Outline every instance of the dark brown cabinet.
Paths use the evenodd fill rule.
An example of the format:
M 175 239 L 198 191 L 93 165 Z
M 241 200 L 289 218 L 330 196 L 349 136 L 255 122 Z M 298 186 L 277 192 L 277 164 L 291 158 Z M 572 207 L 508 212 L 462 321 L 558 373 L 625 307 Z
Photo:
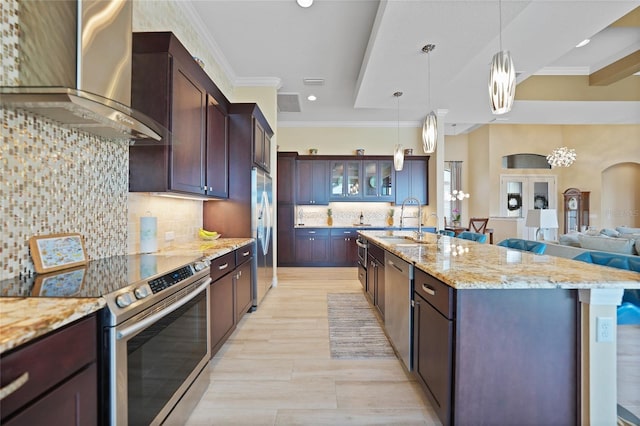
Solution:
M 357 229 L 339 228 L 332 228 L 330 231 L 330 261 L 332 266 L 357 266 L 358 258 L 356 241 L 357 237 Z
M 443 424 L 501 424 L 508 418 L 526 418 L 530 424 L 577 424 L 579 408 L 579 307 L 577 290 L 549 289 L 454 289 L 419 269 L 415 269 L 414 281 L 413 372 Z
M 295 243 L 296 247 L 296 262 L 298 266 L 326 266 L 329 262 L 329 229 L 319 228 L 308 228 L 302 229 L 298 228 L 296 231 L 296 239 Z
M 71 424 L 94 425 L 98 424 L 97 334 L 96 316 L 92 315 L 46 336 L 35 342 L 3 354 L 0 360 L 0 386 L 3 390 L 13 383 L 25 382 L 13 392 L 5 396 L 0 403 L 1 423 L 8 425 L 32 425 L 37 424 L 64 425 Z
M 272 136 L 272 131 L 258 105 L 254 103 L 235 103 L 230 105 L 227 117 L 229 146 L 228 197 L 226 202 L 208 202 L 203 205 L 203 225 L 205 229 L 215 230 L 226 237 L 252 237 L 252 194 L 251 169 L 255 167 L 253 152 L 255 121 L 259 122 L 266 135 Z
M 210 322 L 211 344 L 211 357 L 217 352 L 234 330 L 236 322 L 234 296 L 234 278 L 232 273 L 235 268 L 235 253 L 232 252 L 212 260 L 210 267 L 211 271 L 211 277 L 213 281 L 210 287 Z
M 222 198 L 228 198 L 228 149 L 227 118 L 215 99 L 211 95 L 207 95 L 207 115 L 206 126 L 207 130 L 206 147 L 206 195 Z
M 236 324 L 241 320 L 244 315 L 251 309 L 253 302 L 252 273 L 253 245 L 249 245 L 236 250 L 236 262 L 237 266 L 234 272 L 235 302 L 235 308 L 236 316 L 235 320 Z
M 296 166 L 296 184 L 297 190 L 296 199 L 296 203 L 300 205 L 317 204 L 324 205 L 328 204 L 328 187 L 327 162 L 322 160 L 298 160 Z
M 211 308 L 210 312 L 211 330 L 211 355 L 213 356 L 220 348 L 235 328 L 235 318 L 233 294 L 233 284 L 234 280 L 232 274 L 227 274 L 212 283 L 210 287 L 210 304 Z
M 277 258 L 279 266 L 291 266 L 295 264 L 295 173 L 297 152 L 279 152 L 277 158 L 277 239 L 278 243 L 277 250 Z
M 253 266 L 255 245 L 241 247 L 234 251 L 221 256 L 211 261 L 210 274 L 213 281 L 210 287 L 210 322 L 211 344 L 211 356 L 215 355 L 235 329 L 237 324 L 244 314 L 250 310 L 253 300 L 252 271 Z
M 253 141 L 253 158 L 254 164 L 268 172 L 270 172 L 271 156 L 271 135 L 266 132 L 258 120 L 254 120 Z
M 419 200 L 421 204 L 429 204 L 428 189 L 428 166 L 429 156 L 422 156 L 420 157 L 406 157 L 404 162 L 403 171 L 395 171 L 395 203 L 400 204 L 408 197 L 415 197 Z
M 417 269 L 415 276 L 414 308 L 413 319 L 414 328 L 413 355 L 413 363 L 414 373 L 427 393 L 433 407 L 444 425 L 450 424 L 453 350 L 453 320 L 452 316 L 453 290 L 449 287 L 421 271 Z
M 138 143 L 129 147 L 129 189 L 133 192 L 172 192 L 226 198 L 227 186 L 227 149 L 228 145 L 225 116 L 229 104 L 226 99 L 173 34 L 168 32 L 152 33 L 134 33 L 132 67 L 132 107 L 150 116 L 166 129 L 161 142 Z
M 364 201 L 395 201 L 395 173 L 392 160 L 370 160 L 368 161 L 363 161 L 363 180 L 362 187 L 363 197 Z
M 362 160 L 331 160 L 329 163 L 330 182 L 329 180 L 329 200 L 334 201 L 357 201 L 362 200 Z
M 385 316 L 385 271 L 384 250 L 375 244 L 369 243 L 369 246 L 367 258 L 368 263 L 367 268 L 366 293 L 370 301 L 380 314 L 383 320 Z

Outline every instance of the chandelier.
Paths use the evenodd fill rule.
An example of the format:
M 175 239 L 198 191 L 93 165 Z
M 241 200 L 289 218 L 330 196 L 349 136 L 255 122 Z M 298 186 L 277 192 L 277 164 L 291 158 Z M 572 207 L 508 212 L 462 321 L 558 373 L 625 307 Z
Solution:
M 450 193 L 445 193 L 444 195 L 445 201 L 463 200 L 463 199 L 471 197 L 469 193 L 465 193 L 461 190 L 454 190 Z
M 559 167 L 568 167 L 572 165 L 576 158 L 576 154 L 575 149 L 570 149 L 566 147 L 560 147 L 554 149 L 551 154 L 546 157 L 547 161 L 551 166 L 552 168 Z
M 423 151 L 426 153 L 431 153 L 435 152 L 437 140 L 437 118 L 434 112 L 430 111 L 426 117 L 424 122 L 422 131 L 423 145 Z M 430 74 L 430 58 L 428 58 L 428 107 L 431 108 L 431 97 Z M 435 49 L 435 44 L 427 44 L 422 49 L 423 52 L 428 54 Z
M 500 31 L 499 35 L 500 45 L 500 51 L 493 56 L 490 71 L 488 87 L 489 91 L 491 107 L 493 114 L 498 115 L 508 113 L 511 109 L 515 98 L 516 82 L 515 68 L 511 56 L 510 52 L 502 49 L 502 29 L 501 2 L 499 2 L 499 11 Z

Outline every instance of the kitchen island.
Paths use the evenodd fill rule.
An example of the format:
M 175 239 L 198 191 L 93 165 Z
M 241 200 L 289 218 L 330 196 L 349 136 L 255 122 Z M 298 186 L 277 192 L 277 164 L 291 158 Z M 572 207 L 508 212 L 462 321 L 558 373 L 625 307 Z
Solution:
M 413 287 L 407 294 L 407 309 L 412 311 L 412 338 L 413 372 L 444 424 L 505 423 L 558 424 L 616 424 L 616 379 L 615 310 L 625 288 L 640 288 L 640 274 L 551 256 L 539 255 L 427 233 L 420 243 L 412 239 L 413 232 L 361 231 L 363 237 L 414 267 Z M 605 340 L 596 341 L 595 318 L 612 320 L 612 329 Z

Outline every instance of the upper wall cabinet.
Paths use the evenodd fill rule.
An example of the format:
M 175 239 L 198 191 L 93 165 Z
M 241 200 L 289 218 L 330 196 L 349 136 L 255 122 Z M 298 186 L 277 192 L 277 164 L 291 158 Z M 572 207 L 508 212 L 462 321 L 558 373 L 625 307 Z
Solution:
M 357 160 L 349 161 L 340 160 L 336 161 L 330 161 L 330 193 L 329 197 L 331 201 L 362 200 L 362 187 L 361 183 L 362 171 L 362 160 Z
M 228 101 L 180 42 L 169 32 L 154 32 L 150 33 L 133 33 L 132 85 L 132 107 L 148 115 L 169 131 L 160 143 L 138 143 L 130 147 L 129 187 L 131 192 L 172 192 L 226 198 L 228 193 L 228 148 L 227 121 Z
M 266 131 L 258 119 L 254 119 L 253 144 L 253 158 L 254 164 L 269 173 L 270 172 L 271 152 L 271 138 L 272 134 L 268 131 Z
M 327 173 L 327 162 L 322 160 L 298 160 L 296 166 L 296 204 L 317 204 L 324 205 L 328 204 Z
M 429 156 L 418 156 L 414 157 L 405 157 L 404 165 L 402 171 L 395 171 L 396 182 L 395 203 L 400 204 L 408 197 L 414 197 L 418 199 L 421 204 L 429 204 L 428 189 L 428 166 Z
M 392 160 L 371 160 L 369 161 L 363 161 L 363 187 L 362 191 L 364 200 L 369 201 L 395 201 L 394 192 L 395 177 Z

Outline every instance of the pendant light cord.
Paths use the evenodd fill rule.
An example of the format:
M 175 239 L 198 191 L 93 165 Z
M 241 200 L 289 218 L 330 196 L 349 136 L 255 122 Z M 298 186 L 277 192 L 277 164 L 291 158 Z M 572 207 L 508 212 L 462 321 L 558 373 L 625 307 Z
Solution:
M 502 23 L 501 4 L 501 0 L 499 0 L 499 43 L 499 48 L 501 52 L 502 50 Z

